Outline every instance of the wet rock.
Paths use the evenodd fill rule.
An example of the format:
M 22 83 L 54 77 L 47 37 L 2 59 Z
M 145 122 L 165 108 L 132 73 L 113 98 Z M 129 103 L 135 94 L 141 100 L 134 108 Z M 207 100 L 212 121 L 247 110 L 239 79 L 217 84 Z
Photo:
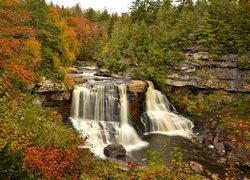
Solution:
M 106 69 L 101 69 L 94 75 L 98 76 L 111 77 L 111 73 L 112 74 L 110 70 Z
M 67 68 L 66 72 L 69 74 L 78 74 L 82 72 L 78 69 L 74 67 L 70 67 L 68 68 Z
M 210 133 L 207 135 L 207 139 L 206 139 L 211 145 L 213 141 L 213 139 L 214 137 L 212 133 Z
M 128 86 L 129 91 L 135 93 L 141 92 L 145 92 L 147 89 L 147 83 L 145 81 L 137 80 L 134 80 L 130 81 L 130 82 Z
M 196 173 L 202 173 L 204 170 L 202 165 L 197 162 L 191 161 L 190 162 L 190 166 L 191 170 L 192 170 Z
M 123 79 L 124 77 L 120 75 L 116 74 L 111 74 L 111 77 L 115 79 Z
M 74 82 L 74 84 L 78 84 L 85 83 L 87 80 L 82 77 L 84 76 L 77 74 L 68 74 L 67 77 L 71 82 Z
M 97 76 L 93 78 L 95 81 L 102 81 L 107 79 L 111 79 L 110 78 L 101 76 Z
M 104 155 L 108 157 L 116 158 L 125 157 L 126 155 L 126 151 L 124 147 L 120 144 L 112 144 L 108 145 L 108 146 L 104 148 Z
M 213 142 L 213 145 L 217 144 L 219 141 L 219 137 L 220 133 L 216 133 L 216 137 L 215 135 Z
M 235 150 L 234 150 L 230 152 L 229 152 L 227 157 L 228 163 L 238 165 L 236 166 L 248 167 L 249 169 L 250 165 L 250 152 L 244 149 L 237 149 Z
M 216 150 L 220 153 L 224 153 L 225 152 L 225 148 L 223 142 L 219 142 L 214 144 Z
M 231 150 L 235 149 L 236 147 L 236 142 L 228 140 L 227 140 L 223 142 L 225 146 L 226 150 L 230 151 Z
M 203 143 L 204 141 L 204 139 L 202 135 L 200 135 L 196 137 L 196 141 L 200 143 Z

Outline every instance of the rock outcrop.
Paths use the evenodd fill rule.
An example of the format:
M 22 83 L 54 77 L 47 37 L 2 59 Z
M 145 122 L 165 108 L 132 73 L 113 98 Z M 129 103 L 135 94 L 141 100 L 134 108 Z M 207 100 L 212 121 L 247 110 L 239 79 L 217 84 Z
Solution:
M 203 89 L 222 89 L 228 91 L 250 92 L 250 70 L 246 65 L 245 69 L 239 67 L 238 64 L 239 56 L 232 54 L 225 55 L 216 59 L 210 59 L 208 52 L 199 52 L 195 53 L 189 52 L 191 53 L 186 53 L 186 60 L 181 62 L 179 66 L 175 66 L 169 69 L 166 81 L 167 84 L 173 86 L 182 87 L 187 86 L 191 86 Z M 245 58 L 250 58 L 250 53 L 245 55 Z
M 34 91 L 37 93 L 41 93 L 56 92 L 61 92 L 65 91 L 65 87 L 63 83 L 59 82 L 51 81 L 53 80 L 48 80 L 44 78 L 43 81 L 35 85 Z
M 71 99 L 71 93 L 67 91 L 63 82 L 57 82 L 47 79 L 44 77 L 42 81 L 40 83 L 36 84 L 34 88 L 33 89 L 34 92 L 40 95 L 40 104 L 44 105 L 42 106 L 54 107 L 63 106 L 66 104 L 70 103 Z
M 130 82 L 128 86 L 128 90 L 133 93 L 136 93 L 143 92 L 147 91 L 147 88 L 148 86 L 146 82 L 141 80 L 134 80 L 130 81 Z

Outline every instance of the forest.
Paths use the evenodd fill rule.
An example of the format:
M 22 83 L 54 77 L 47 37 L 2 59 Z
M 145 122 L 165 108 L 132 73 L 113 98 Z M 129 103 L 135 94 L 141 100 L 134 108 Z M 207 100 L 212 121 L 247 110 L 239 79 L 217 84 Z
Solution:
M 158 88 L 164 90 L 166 86 L 165 80 L 167 72 L 176 65 L 185 60 L 185 51 L 207 51 L 211 60 L 226 54 L 236 54 L 240 57 L 236 64 L 243 69 L 250 68 L 250 59 L 244 55 L 250 51 L 250 5 L 248 0 L 198 0 L 194 2 L 190 0 L 179 0 L 174 3 L 170 0 L 134 0 L 130 8 L 130 13 L 117 14 L 104 11 L 97 11 L 91 8 L 83 10 L 78 3 L 73 7 L 68 8 L 51 3 L 47 4 L 44 0 L 0 0 L 0 164 L 0 179 L 190 179 L 201 178 L 201 176 L 194 173 L 182 159 L 182 152 L 178 149 L 173 149 L 169 166 L 165 166 L 156 152 L 148 152 L 148 168 L 142 168 L 133 162 L 129 162 L 129 170 L 125 171 L 121 170 L 118 164 L 109 162 L 95 157 L 86 149 L 77 148 L 84 140 L 78 133 L 63 124 L 61 114 L 53 108 L 45 108 L 36 102 L 38 96 L 34 91 L 35 85 L 45 79 L 64 83 L 68 92 L 72 90 L 73 82 L 67 75 L 68 68 L 76 65 L 82 62 L 95 64 L 100 68 L 106 68 L 116 73 L 129 74 L 132 79 L 149 80 L 155 83 Z M 175 91 L 169 98 L 182 113 L 207 121 L 213 117 L 219 117 L 221 121 L 220 127 L 224 132 L 230 128 L 230 136 L 238 141 L 244 149 L 250 150 L 249 113 L 250 98 L 248 94 L 240 93 L 234 93 L 230 97 L 222 91 L 215 91 L 207 96 Z M 225 177 L 235 178 L 235 174 L 229 170 Z

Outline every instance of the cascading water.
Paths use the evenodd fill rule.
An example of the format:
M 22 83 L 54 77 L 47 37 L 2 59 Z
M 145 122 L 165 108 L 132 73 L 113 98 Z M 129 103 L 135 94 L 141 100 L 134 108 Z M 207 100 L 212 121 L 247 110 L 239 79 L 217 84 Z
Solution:
M 114 85 L 89 85 L 86 84 L 82 85 L 76 85 L 73 92 L 72 102 L 71 109 L 71 116 L 70 118 L 74 127 L 86 138 L 86 146 L 90 148 L 96 155 L 103 156 L 103 148 L 109 144 L 115 143 L 117 138 L 119 126 L 119 122 L 117 121 L 119 118 L 119 100 L 118 96 L 117 89 Z
M 189 120 L 171 111 L 171 108 L 175 111 L 174 107 L 173 107 L 164 95 L 159 91 L 154 89 L 153 83 L 152 82 L 148 82 L 149 86 L 147 91 L 146 94 L 146 113 L 142 116 L 142 120 L 144 123 L 147 133 L 160 133 L 172 135 L 180 135 L 189 137 L 188 136 L 190 135 L 189 130 L 193 127 L 193 123 Z
M 133 149 L 137 149 L 148 144 L 140 139 L 133 127 L 129 125 L 128 120 L 128 103 L 126 89 L 126 85 L 118 85 L 118 87 L 112 84 L 100 84 L 96 83 L 98 84 L 90 85 L 84 84 L 75 86 L 73 93 L 71 111 L 71 116 L 70 118 L 74 127 L 81 132 L 86 139 L 86 146 L 90 148 L 95 154 L 102 157 L 103 155 L 103 148 L 109 144 L 120 143 L 129 151 Z
M 133 127 L 130 124 L 129 126 L 128 119 L 129 115 L 128 114 L 128 107 L 127 90 L 125 85 L 119 85 L 120 101 L 121 108 L 120 109 L 120 114 L 121 126 L 119 130 L 118 143 L 124 145 L 127 150 L 137 149 L 139 148 L 147 145 L 148 144 L 140 139 L 140 138 Z

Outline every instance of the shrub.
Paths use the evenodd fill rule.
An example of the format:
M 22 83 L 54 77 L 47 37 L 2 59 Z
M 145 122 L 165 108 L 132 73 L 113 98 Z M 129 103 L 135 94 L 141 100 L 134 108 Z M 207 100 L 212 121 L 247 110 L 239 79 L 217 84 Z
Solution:
M 78 175 L 75 173 L 78 173 L 77 169 L 78 169 L 77 165 L 78 165 L 77 161 L 79 161 L 78 157 L 78 153 L 77 150 L 67 150 L 51 147 L 46 148 L 44 147 L 29 147 L 23 152 L 24 160 L 24 165 L 34 173 L 39 173 L 43 180 L 44 179 L 61 179 L 62 177 L 69 176 L 69 175 L 73 176 Z

